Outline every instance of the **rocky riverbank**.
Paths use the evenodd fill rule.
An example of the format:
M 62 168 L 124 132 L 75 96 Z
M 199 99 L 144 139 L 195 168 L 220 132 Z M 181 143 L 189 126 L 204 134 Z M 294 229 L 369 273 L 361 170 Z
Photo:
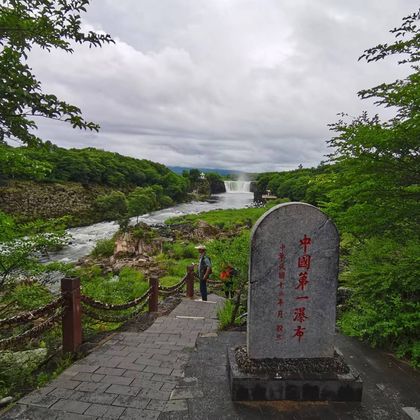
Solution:
M 0 186 L 0 210 L 13 215 L 22 220 L 28 220 L 55 218 L 70 215 L 74 220 L 74 225 L 91 223 L 101 220 L 94 217 L 93 204 L 98 196 L 109 193 L 113 190 L 109 187 L 97 185 L 84 185 L 72 182 L 57 183 L 26 181 L 10 181 L 5 184 Z
M 171 244 L 176 241 L 186 244 L 190 244 L 200 242 L 211 239 L 221 239 L 233 237 L 239 235 L 241 231 L 248 228 L 247 226 L 238 226 L 237 228 L 226 230 L 213 226 L 203 221 L 199 221 L 196 225 L 190 224 L 184 224 L 169 226 L 150 226 L 144 223 L 140 223 L 123 233 L 118 233 L 112 241 L 114 241 L 114 250 L 111 256 L 98 257 L 90 256 L 80 259 L 77 265 L 88 265 L 95 264 L 99 265 L 104 273 L 109 273 L 118 274 L 121 269 L 125 267 L 135 268 L 144 273 L 146 277 L 152 273 L 161 277 L 165 276 L 166 271 L 163 265 L 155 257 L 162 253 L 166 244 Z

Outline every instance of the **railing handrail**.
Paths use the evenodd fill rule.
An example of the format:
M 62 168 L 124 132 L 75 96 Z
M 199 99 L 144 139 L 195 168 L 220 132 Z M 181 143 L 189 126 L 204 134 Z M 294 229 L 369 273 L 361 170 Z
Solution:
M 138 305 L 142 302 L 147 298 L 148 298 L 150 294 L 152 289 L 150 287 L 144 294 L 139 297 L 132 300 L 126 303 L 120 304 L 115 304 L 105 303 L 94 299 L 88 296 L 81 294 L 80 298 L 82 302 L 90 306 L 98 309 L 107 310 L 124 310 Z
M 178 291 L 186 282 L 189 274 L 187 273 L 183 278 L 181 281 L 174 285 L 166 287 L 164 286 L 160 286 L 159 284 L 159 291 L 165 293 L 169 293 Z
M 53 315 L 49 318 L 38 325 L 18 335 L 10 337 L 0 340 L 0 350 L 12 347 L 22 343 L 32 338 L 36 338 L 37 337 L 44 332 L 52 328 L 57 321 L 61 318 L 65 309 Z
M 159 286 L 159 279 L 153 275 L 149 280 L 149 288 L 145 293 L 129 302 L 121 304 L 111 304 L 102 302 L 80 293 L 80 278 L 62 278 L 61 283 L 61 296 L 40 308 L 22 313 L 9 318 L 0 319 L 0 327 L 24 324 L 38 319 L 44 315 L 56 311 L 53 315 L 32 328 L 18 335 L 0 339 L 0 350 L 18 345 L 32 338 L 37 338 L 44 332 L 52 328 L 61 319 L 63 338 L 63 351 L 73 353 L 77 351 L 82 342 L 82 314 L 106 322 L 122 322 L 139 314 L 149 304 L 148 312 L 157 312 L 159 293 L 169 295 L 178 292 L 185 284 L 187 297 L 194 298 L 194 275 L 193 266 L 188 266 L 186 275 L 177 284 L 167 287 Z M 128 314 L 108 316 L 95 311 L 95 309 L 109 311 L 125 310 L 131 308 L 137 308 Z
M 21 313 L 12 317 L 0 319 L 0 327 L 6 326 L 10 326 L 18 324 L 23 324 L 35 320 L 39 318 L 44 314 L 56 309 L 60 306 L 62 306 L 64 302 L 64 299 L 61 295 L 60 297 L 42 307 L 34 309 L 34 310 Z

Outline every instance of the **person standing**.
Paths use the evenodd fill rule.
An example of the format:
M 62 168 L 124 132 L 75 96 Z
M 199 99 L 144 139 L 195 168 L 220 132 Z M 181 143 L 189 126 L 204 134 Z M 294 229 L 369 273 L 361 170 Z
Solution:
M 200 255 L 198 266 L 198 275 L 200 283 L 200 293 L 203 301 L 207 301 L 207 281 L 212 271 L 211 260 L 206 254 L 206 247 L 203 245 L 199 245 L 195 247 L 198 251 Z
M 233 288 L 234 284 L 233 281 L 233 277 L 237 275 L 237 270 L 228 264 L 225 269 L 220 273 L 220 277 L 223 282 L 223 289 L 225 293 L 226 298 L 229 299 L 233 298 Z

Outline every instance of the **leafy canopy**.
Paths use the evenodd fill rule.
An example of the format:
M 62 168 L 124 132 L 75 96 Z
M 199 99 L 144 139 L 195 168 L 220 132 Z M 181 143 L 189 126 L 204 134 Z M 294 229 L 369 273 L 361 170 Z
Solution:
M 389 83 L 384 83 L 370 89 L 362 90 L 358 94 L 362 99 L 375 98 L 378 105 L 393 108 L 396 116 L 383 122 L 378 115 L 370 117 L 366 112 L 349 122 L 342 119 L 330 127 L 336 134 L 329 143 L 335 150 L 330 156 L 330 162 L 337 164 L 339 169 L 334 178 L 334 186 L 329 194 L 330 204 L 327 205 L 327 210 L 343 229 L 363 239 L 374 235 L 385 234 L 391 236 L 408 236 L 415 231 L 418 220 L 418 200 L 420 196 L 419 158 L 420 152 L 420 75 L 418 63 L 420 57 L 420 32 L 418 26 L 420 11 L 404 18 L 402 26 L 391 31 L 399 39 L 391 45 L 382 44 L 368 50 L 360 57 L 370 61 L 376 61 L 395 54 L 404 54 L 399 64 L 409 63 L 413 72 L 404 79 Z
M 37 128 L 34 118 L 41 117 L 68 122 L 74 127 L 98 131 L 99 126 L 92 122 L 85 121 L 79 108 L 59 99 L 55 95 L 43 93 L 41 85 L 27 63 L 28 56 L 34 45 L 48 51 L 59 49 L 72 53 L 74 44 L 87 44 L 91 47 L 101 46 L 105 43 L 113 42 L 109 34 L 99 34 L 92 31 L 86 33 L 81 30 L 82 23 L 80 13 L 86 12 L 86 8 L 89 4 L 89 0 L 0 0 L 0 46 L 2 50 L 0 54 L 0 142 L 4 142 L 8 139 L 18 140 L 29 145 L 38 144 L 42 141 L 30 131 Z

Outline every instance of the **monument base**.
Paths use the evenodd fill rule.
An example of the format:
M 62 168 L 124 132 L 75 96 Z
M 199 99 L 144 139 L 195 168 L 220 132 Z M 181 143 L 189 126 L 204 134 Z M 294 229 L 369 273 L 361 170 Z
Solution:
M 336 374 L 308 373 L 310 372 L 290 374 L 286 377 L 267 374 L 252 374 L 241 371 L 236 360 L 234 348 L 229 348 L 227 356 L 228 358 L 228 371 L 232 401 L 262 401 L 283 400 L 306 401 L 361 401 L 363 383 L 357 371 L 349 366 L 349 372 L 345 374 Z

